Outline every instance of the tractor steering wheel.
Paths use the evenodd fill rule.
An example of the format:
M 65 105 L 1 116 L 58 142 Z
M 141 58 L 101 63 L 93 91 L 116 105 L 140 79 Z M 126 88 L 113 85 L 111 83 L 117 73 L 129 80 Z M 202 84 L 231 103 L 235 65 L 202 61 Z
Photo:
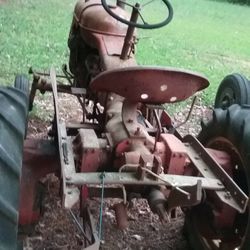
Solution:
M 136 23 L 138 22 L 129 21 L 124 18 L 121 17 L 114 13 L 108 5 L 106 0 L 101 0 L 101 2 L 104 8 L 112 17 L 125 24 L 133 27 L 145 29 L 154 29 L 162 27 L 168 24 L 172 20 L 173 16 L 173 10 L 172 6 L 168 0 L 162 0 L 163 2 L 167 7 L 168 12 L 167 15 L 166 19 L 164 21 L 154 24 L 149 24 L 145 21 L 140 12 L 141 9 L 148 4 L 154 1 L 155 0 L 152 0 L 145 4 L 141 6 L 137 3 L 134 5 L 132 5 L 128 3 L 126 3 L 126 0 L 122 1 L 122 0 L 119 1 L 123 4 L 133 8 L 134 11 L 137 11 L 143 23 L 144 24 Z

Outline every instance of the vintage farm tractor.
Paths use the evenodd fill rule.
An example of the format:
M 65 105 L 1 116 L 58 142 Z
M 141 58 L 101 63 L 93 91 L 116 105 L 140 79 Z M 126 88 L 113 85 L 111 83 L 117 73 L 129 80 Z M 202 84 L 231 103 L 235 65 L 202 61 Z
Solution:
M 190 135 L 182 137 L 162 105 L 183 101 L 209 85 L 208 79 L 195 73 L 173 68 L 138 66 L 135 58 L 136 28 L 150 29 L 159 28 L 168 24 L 173 16 L 173 9 L 168 0 L 161 0 L 166 14 L 165 20 L 155 24 L 148 24 L 141 13 L 144 6 L 152 2 L 131 4 L 123 0 L 119 0 L 114 4 L 107 4 L 106 0 L 80 0 L 76 4 L 68 41 L 70 50 L 69 71 L 64 67 L 65 76 L 58 76 L 52 67 L 47 75 L 33 71 L 33 82 L 30 91 L 28 80 L 23 76 L 17 76 L 14 87 L 0 87 L 0 224 L 0 249 L 15 249 L 17 244 L 17 227 L 24 230 L 38 221 L 40 216 L 41 200 L 39 180 L 50 173 L 55 173 L 61 180 L 62 205 L 69 211 L 78 203 L 82 220 L 78 224 L 82 231 L 86 249 L 99 249 L 102 225 L 100 220 L 97 230 L 88 207 L 90 197 L 100 197 L 100 205 L 102 209 L 104 197 L 120 199 L 115 206 L 117 224 L 119 228 L 125 228 L 127 224 L 126 216 L 128 205 L 133 198 L 146 198 L 153 212 L 158 214 L 161 220 L 169 220 L 174 214 L 176 208 L 181 207 L 186 216 L 185 229 L 193 249 L 250 249 L 249 187 L 250 175 L 249 165 L 250 161 L 250 116 L 249 107 L 234 105 L 226 109 L 216 109 L 210 122 L 203 125 L 198 139 Z M 54 102 L 54 116 L 52 128 L 47 140 L 25 138 L 28 107 L 32 108 L 36 90 L 43 92 L 52 91 Z M 61 119 L 58 92 L 74 95 L 82 106 L 81 122 L 73 124 Z M 61 77 L 67 78 L 67 84 L 57 80 Z M 86 104 L 90 101 L 94 104 L 90 109 Z

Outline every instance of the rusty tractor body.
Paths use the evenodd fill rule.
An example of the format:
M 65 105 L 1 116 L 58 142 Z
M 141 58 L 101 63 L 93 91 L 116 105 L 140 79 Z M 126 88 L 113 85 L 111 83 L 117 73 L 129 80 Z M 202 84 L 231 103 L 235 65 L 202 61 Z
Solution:
M 187 215 L 195 208 L 203 212 L 199 207 L 206 202 L 211 204 L 211 213 L 215 215 L 209 222 L 203 213 L 204 223 L 199 227 L 205 230 L 200 234 L 209 242 L 213 239 L 219 239 L 219 249 L 224 249 L 225 239 L 230 238 L 236 243 L 234 249 L 246 243 L 229 233 L 223 236 L 220 232 L 230 231 L 234 224 L 237 216 L 247 213 L 248 199 L 247 192 L 234 180 L 232 172 L 232 159 L 230 154 L 225 148 L 204 146 L 192 135 L 181 137 L 162 105 L 183 101 L 209 85 L 207 78 L 195 73 L 174 68 L 138 66 L 135 58 L 136 28 L 156 28 L 169 24 L 173 15 L 172 7 L 167 0 L 163 1 L 167 15 L 166 19 L 158 24 L 139 23 L 141 8 L 139 4 L 132 6 L 120 0 L 112 6 L 103 1 L 93 0 L 86 1 L 80 0 L 76 4 L 68 41 L 70 50 L 69 73 L 65 67 L 64 71 L 68 84 L 62 84 L 53 67 L 47 75 L 33 71 L 34 78 L 30 94 L 30 109 L 32 107 L 36 91 L 53 93 L 55 115 L 50 133 L 51 139 L 44 140 L 27 138 L 24 143 L 24 149 L 21 188 L 21 200 L 19 214 L 19 226 L 24 228 L 37 222 L 41 216 L 39 180 L 50 173 L 54 173 L 61 178 L 62 192 L 62 205 L 70 211 L 76 204 L 80 202 L 80 213 L 83 219 L 83 228 L 86 247 L 99 248 L 101 233 L 101 224 L 97 232 L 87 205 L 91 197 L 101 197 L 101 207 L 103 198 L 121 198 L 115 207 L 118 226 L 122 228 L 127 227 L 126 215 L 127 205 L 134 197 L 147 199 L 152 211 L 158 214 L 161 220 L 169 220 L 176 208 L 181 206 Z M 58 102 L 58 92 L 66 93 L 76 96 L 82 107 L 81 122 L 72 124 L 61 120 Z M 209 238 L 208 225 L 212 224 L 209 229 L 216 228 L 217 234 Z M 89 101 L 93 101 L 93 107 L 90 111 L 85 104 Z M 128 5 L 132 8 L 131 15 L 125 9 Z M 208 244 L 204 249 L 217 249 Z M 244 228 L 242 235 L 248 231 Z

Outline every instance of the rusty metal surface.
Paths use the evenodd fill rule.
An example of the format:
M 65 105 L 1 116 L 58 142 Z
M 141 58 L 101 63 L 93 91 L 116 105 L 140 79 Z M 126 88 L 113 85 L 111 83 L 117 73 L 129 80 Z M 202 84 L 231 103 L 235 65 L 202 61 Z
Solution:
M 235 220 L 237 216 L 237 211 L 231 207 L 224 203 L 222 203 L 220 199 L 212 192 L 211 192 L 207 194 L 208 201 L 212 200 L 214 202 L 216 209 L 216 213 L 214 213 L 214 217 L 213 224 L 216 228 L 231 228 L 234 226 Z M 215 150 L 210 148 L 206 148 L 206 149 L 209 153 L 218 163 L 226 172 L 232 179 L 233 177 L 233 166 L 232 155 L 229 155 L 227 152 Z
M 121 55 L 123 45 L 124 41 L 124 38 L 122 37 L 117 37 L 119 38 L 112 36 L 102 36 L 102 40 L 104 45 L 106 49 L 106 52 L 108 56 L 115 56 L 119 58 L 119 55 Z M 116 66 L 120 64 L 114 64 L 113 67 L 118 67 Z M 117 63 L 117 60 L 116 61 Z
M 204 77 L 188 71 L 182 71 L 179 69 L 154 67 L 128 67 L 126 68 L 103 72 L 93 79 L 90 86 L 94 91 L 113 92 L 128 99 L 133 102 L 138 102 L 155 104 L 179 102 L 186 99 L 194 94 L 198 91 L 206 88 L 209 84 L 208 80 Z
M 158 214 L 159 217 L 161 221 L 169 221 L 169 219 L 166 212 L 166 206 L 167 200 L 164 193 L 159 189 L 157 189 L 154 187 L 153 186 L 150 190 L 150 191 L 147 198 L 149 206 L 154 213 Z
M 189 157 L 202 176 L 210 178 L 218 178 L 220 181 L 220 185 L 224 186 L 225 191 L 216 192 L 221 201 L 227 204 L 235 209 L 241 213 L 244 213 L 248 204 L 248 197 L 239 187 L 233 180 L 226 172 L 210 155 L 196 138 L 188 134 L 183 140 L 185 144 L 187 151 Z
M 107 55 L 103 54 L 105 55 L 102 55 L 103 66 L 105 70 L 110 70 L 119 68 L 123 68 L 137 66 L 137 63 L 132 53 L 130 56 L 131 57 L 126 60 L 122 60 L 119 56 L 110 56 L 106 54 Z
M 118 203 L 113 206 L 115 213 L 116 220 L 117 224 L 117 227 L 122 230 L 126 229 L 128 226 L 128 221 L 127 208 L 126 204 L 123 203 L 125 202 L 121 202 L 119 203 Z
M 81 123 L 67 122 L 66 125 L 67 132 L 69 130 L 85 129 L 95 129 L 93 130 L 97 131 L 101 130 L 100 125 L 96 123 Z
M 93 33 L 90 31 L 81 29 L 80 32 L 82 38 L 85 43 L 89 45 L 89 46 L 93 48 L 97 48 L 99 52 L 100 56 L 100 57 L 104 57 L 102 56 L 108 53 L 107 52 L 103 39 L 102 40 L 103 36 L 102 34 Z
M 196 185 L 192 186 L 186 187 L 181 190 L 177 188 L 174 188 L 170 193 L 168 197 L 167 204 L 167 211 L 169 212 L 174 208 L 179 207 L 177 206 L 185 207 L 197 205 L 201 202 L 202 198 L 202 185 L 200 180 L 198 180 Z
M 210 148 L 206 148 L 207 151 L 217 162 L 226 172 L 230 177 L 233 177 L 232 161 L 231 157 L 227 152 L 219 150 L 217 150 Z
M 124 60 L 126 60 L 129 56 L 131 53 L 133 49 L 133 47 L 135 43 L 134 36 L 135 28 L 133 25 L 129 25 L 127 31 L 124 41 L 120 58 Z M 139 17 L 139 12 L 137 8 L 133 8 L 132 13 L 130 18 L 130 22 L 135 23 L 137 23 L 138 15 Z M 139 5 L 137 2 L 135 6 Z
M 182 142 L 175 136 L 171 134 L 161 134 L 161 135 L 160 139 L 164 142 L 165 148 L 165 159 L 163 163 L 165 166 L 164 172 L 166 173 L 173 174 L 178 174 L 183 175 L 184 173 L 184 169 L 186 161 L 187 156 L 186 149 Z
M 121 113 L 123 104 L 123 100 L 124 99 L 119 96 L 114 94 L 110 94 L 107 99 L 106 110 L 106 114 L 107 118 L 105 126 L 105 130 L 110 134 L 114 145 L 128 138 L 128 136 L 127 131 L 126 131 L 122 122 L 122 117 Z
M 82 247 L 82 249 L 87 250 L 98 250 L 100 247 L 100 240 L 98 237 L 97 227 L 94 219 L 92 215 L 88 206 L 86 205 L 83 210 L 84 210 L 83 221 L 83 228 L 85 228 L 85 233 L 88 238 L 91 241 L 86 244 L 87 240 L 85 237 L 85 246 Z
M 162 127 L 163 127 L 169 131 L 169 132 L 174 134 L 178 139 L 182 140 L 182 136 L 180 134 L 177 129 L 175 129 L 173 124 L 174 124 L 169 114 L 164 110 L 161 114 L 160 121 L 162 125 Z
M 37 200 L 39 200 L 39 195 L 38 184 L 40 179 L 50 173 L 60 172 L 60 167 L 59 160 L 55 146 L 53 141 L 37 139 L 26 139 L 24 145 L 23 161 L 21 183 L 19 217 L 19 224 L 23 226 L 32 224 L 38 221 L 40 216 L 41 210 L 41 204 L 37 204 Z
M 138 115 L 137 108 L 138 110 L 138 104 L 135 102 L 131 102 L 127 100 L 124 100 L 122 110 L 122 121 L 127 132 L 129 137 L 139 138 L 144 139 L 148 137 L 150 137 L 149 136 L 145 128 L 142 124 L 138 123 L 137 119 Z
M 104 9 L 101 4 L 101 2 L 97 0 L 85 2 L 84 0 L 79 0 L 76 4 L 74 12 L 74 17 L 79 26 L 83 29 L 91 32 L 96 33 L 115 36 L 125 36 L 127 30 L 127 26 L 123 24 L 109 15 Z M 115 6 L 111 10 L 118 15 L 126 19 L 129 19 L 129 17 L 125 10 L 119 7 Z
M 69 85 L 63 84 L 57 81 L 57 92 L 68 93 L 68 94 L 77 95 L 86 95 L 86 90 L 85 88 L 81 88 L 73 87 Z M 34 80 L 32 81 L 37 81 L 36 85 L 36 89 L 40 90 L 41 93 L 43 93 L 47 91 L 52 91 L 52 86 L 51 82 L 49 78 L 41 77 L 43 76 L 34 75 Z M 33 83 L 34 85 L 34 82 Z
M 53 66 L 50 71 L 50 76 L 53 92 L 53 93 L 55 116 L 57 127 L 58 146 L 60 158 L 61 168 L 62 181 L 63 191 L 63 206 L 68 209 L 75 205 L 79 199 L 80 192 L 78 188 L 74 186 L 68 186 L 66 183 L 66 179 L 71 177 L 70 176 L 76 172 L 74 160 L 73 156 L 72 143 L 71 139 L 67 136 L 65 123 L 60 123 L 58 113 L 59 115 L 58 98 L 57 89 L 56 72 Z
M 38 73 L 34 73 L 33 76 L 33 80 L 30 93 L 29 102 L 29 109 L 32 110 L 35 96 L 36 95 L 36 91 L 38 90 L 43 94 L 46 92 L 52 92 L 52 85 L 50 79 L 40 75 Z M 57 82 L 57 92 L 64 93 L 66 93 L 78 96 L 85 96 L 86 94 L 86 89 L 73 87 L 69 85 L 63 84 L 59 82 Z
M 73 142 L 75 159 L 78 165 L 81 172 L 94 172 L 103 167 L 103 166 L 107 161 L 108 156 L 108 151 L 106 150 L 108 146 L 107 140 L 105 139 L 99 139 L 93 129 L 79 129 L 78 134 L 75 138 Z
M 220 182 L 218 179 L 212 178 L 195 177 L 189 176 L 169 175 L 161 174 L 158 176 L 164 180 L 164 181 L 152 179 L 152 177 L 146 175 L 143 180 L 138 180 L 136 172 L 131 172 L 127 173 L 123 172 L 122 173 L 112 172 L 106 172 L 105 175 L 105 185 L 115 184 L 130 185 L 165 185 L 170 184 L 167 186 L 182 187 L 192 186 L 196 185 L 198 180 L 201 180 L 203 189 L 214 190 L 223 190 L 224 186 Z M 100 173 L 78 173 L 71 175 L 71 178 L 67 180 L 68 185 L 69 184 L 81 185 L 86 184 L 86 185 L 93 184 L 101 184 Z

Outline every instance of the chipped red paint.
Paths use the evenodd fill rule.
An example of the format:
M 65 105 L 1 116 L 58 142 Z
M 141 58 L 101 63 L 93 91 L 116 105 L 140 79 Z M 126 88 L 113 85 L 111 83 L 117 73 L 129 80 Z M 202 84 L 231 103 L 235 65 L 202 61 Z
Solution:
M 41 204 L 39 190 L 39 180 L 45 176 L 50 173 L 55 173 L 60 170 L 59 159 L 56 150 L 48 140 L 29 139 L 25 141 L 24 145 L 23 164 L 22 168 L 21 187 L 20 201 L 19 218 L 19 224 L 23 226 L 33 224 L 38 221 L 41 213 Z
M 113 92 L 123 97 L 132 102 L 140 102 L 150 104 L 156 104 L 173 103 L 185 100 L 197 92 L 207 87 L 209 83 L 207 79 L 195 73 L 172 68 L 150 67 L 129 67 L 106 71 L 100 74 L 92 80 L 91 87 L 96 92 L 102 91 L 105 92 Z
M 171 134 L 162 134 L 160 139 L 164 142 L 165 150 L 165 158 L 163 162 L 163 163 L 165 167 L 164 172 L 170 174 L 174 174 L 183 175 L 184 173 L 184 168 L 186 164 L 186 159 L 187 157 L 186 150 L 182 142 L 175 136 Z

